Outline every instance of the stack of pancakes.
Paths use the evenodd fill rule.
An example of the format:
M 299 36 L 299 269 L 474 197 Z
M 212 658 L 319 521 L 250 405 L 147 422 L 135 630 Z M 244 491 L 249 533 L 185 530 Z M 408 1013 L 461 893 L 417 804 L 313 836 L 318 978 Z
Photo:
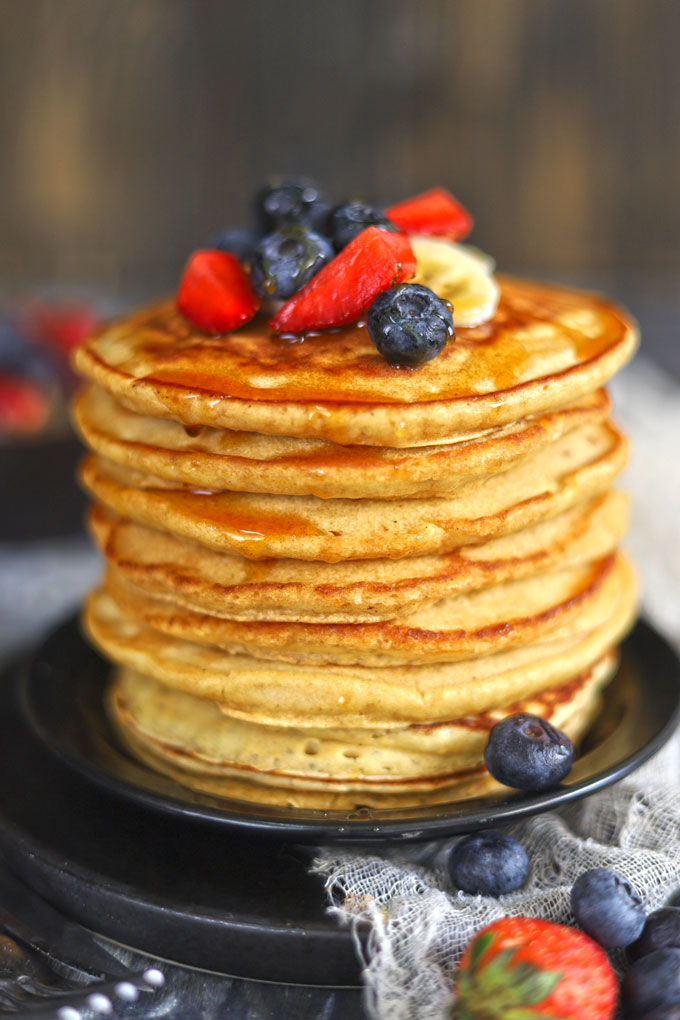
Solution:
M 611 488 L 626 459 L 626 442 L 611 422 L 604 383 L 633 353 L 636 333 L 624 314 L 602 298 L 505 278 L 494 319 L 459 333 L 439 357 L 414 370 L 392 367 L 377 353 L 362 325 L 302 338 L 275 337 L 262 319 L 228 336 L 206 336 L 181 317 L 170 300 L 107 327 L 77 353 L 77 368 L 90 382 L 75 407 L 79 430 L 93 452 L 83 465 L 82 480 L 94 499 L 90 525 L 109 566 L 103 586 L 90 599 L 84 616 L 90 637 L 117 666 L 108 708 L 119 733 L 133 754 L 186 786 L 244 800 L 313 808 L 390 807 L 461 799 L 492 788 L 482 757 L 490 727 L 509 712 L 534 711 L 578 740 L 598 712 L 601 691 L 616 667 L 616 647 L 634 618 L 635 587 L 631 569 L 616 547 L 626 527 L 626 498 Z

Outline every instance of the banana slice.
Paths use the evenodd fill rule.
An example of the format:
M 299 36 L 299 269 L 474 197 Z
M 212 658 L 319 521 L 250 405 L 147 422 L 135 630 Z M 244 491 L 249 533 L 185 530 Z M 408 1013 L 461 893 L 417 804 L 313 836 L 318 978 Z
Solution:
M 493 316 L 499 300 L 499 288 L 493 276 L 494 260 L 476 249 L 444 240 L 421 236 L 415 236 L 410 239 L 417 262 L 416 275 L 410 282 L 426 286 L 453 305 L 454 325 L 458 327 L 470 327 L 479 325 Z

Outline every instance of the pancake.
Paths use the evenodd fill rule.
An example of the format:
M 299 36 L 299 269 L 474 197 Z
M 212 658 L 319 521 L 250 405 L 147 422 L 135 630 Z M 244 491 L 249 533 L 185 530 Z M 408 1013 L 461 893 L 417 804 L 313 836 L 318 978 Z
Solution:
M 468 717 L 430 726 L 419 726 L 396 730 L 334 730 L 287 728 L 259 725 L 223 716 L 217 704 L 172 690 L 147 677 L 122 669 L 109 693 L 109 711 L 120 731 L 135 730 L 138 739 L 154 746 L 160 755 L 165 751 L 193 762 L 196 769 L 226 776 L 250 775 L 270 785 L 294 784 L 317 790 L 331 785 L 348 791 L 383 785 L 387 789 L 426 789 L 483 765 L 483 755 L 490 730 L 502 717 L 519 712 L 536 713 L 560 729 L 591 717 L 592 706 L 615 669 L 616 656 L 611 652 L 591 669 L 561 686 L 496 710 L 493 715 Z
M 75 407 L 75 419 L 84 441 L 106 460 L 174 482 L 200 488 L 291 495 L 311 495 L 323 498 L 396 498 L 445 495 L 456 492 L 490 474 L 505 469 L 579 425 L 605 421 L 610 403 L 603 389 L 587 395 L 575 404 L 510 424 L 458 437 L 456 442 L 438 446 L 397 449 L 381 447 L 341 446 L 319 440 L 264 435 L 211 428 L 187 427 L 177 422 L 137 414 L 127 409 L 100 387 L 94 386 L 82 394 Z
M 182 317 L 169 299 L 107 326 L 75 353 L 75 366 L 82 375 L 96 382 L 135 412 L 197 425 L 282 436 L 324 439 L 344 445 L 406 447 L 450 441 L 471 429 L 495 427 L 566 405 L 601 386 L 631 357 L 637 341 L 635 326 L 626 314 L 604 298 L 532 282 L 500 278 L 501 298 L 494 318 L 479 327 L 457 330 L 457 338 L 436 358 L 412 371 L 391 367 L 373 347 L 365 327 L 356 326 L 291 340 L 272 335 L 263 318 L 227 336 L 207 336 Z
M 589 604 L 598 599 L 602 588 L 619 571 L 616 553 L 595 562 L 558 570 L 445 598 L 398 621 L 361 624 L 238 622 L 194 612 L 138 592 L 118 575 L 110 574 L 105 585 L 107 593 L 126 614 L 167 635 L 216 647 L 232 654 L 291 663 L 379 666 L 449 662 L 481 655 L 542 639 L 553 630 L 563 629 L 583 616 Z
M 173 487 L 166 481 L 92 457 L 85 461 L 80 474 L 85 487 L 99 500 L 118 514 L 224 552 L 238 552 L 250 559 L 285 558 L 331 562 L 347 559 L 393 558 L 449 552 L 459 546 L 507 534 L 552 516 L 607 488 L 626 462 L 627 445 L 620 433 L 609 424 L 581 426 L 507 470 L 489 476 L 475 486 L 451 497 L 401 500 L 322 500 L 312 497 L 200 491 Z
M 406 723 L 445 720 L 468 714 L 479 714 L 562 683 L 591 667 L 621 639 L 633 620 L 636 594 L 633 572 L 622 557 L 596 594 L 574 618 L 533 643 L 459 661 L 422 665 L 375 667 L 326 665 L 322 671 L 317 666 L 256 659 L 252 656 L 231 654 L 214 647 L 165 635 L 128 615 L 103 591 L 92 594 L 85 608 L 85 625 L 93 641 L 113 662 L 154 678 L 171 688 L 219 702 L 229 714 L 261 723 L 369 728 L 388 728 Z
M 220 553 L 123 518 L 96 503 L 90 514 L 90 528 L 110 567 L 136 589 L 196 611 L 230 619 L 332 623 L 368 622 L 398 617 L 445 597 L 529 576 L 561 565 L 567 567 L 608 555 L 623 535 L 628 519 L 628 500 L 621 492 L 606 492 L 551 518 L 513 534 L 476 545 L 463 546 L 450 554 L 397 559 L 355 560 L 330 564 L 276 559 L 253 562 L 238 555 Z

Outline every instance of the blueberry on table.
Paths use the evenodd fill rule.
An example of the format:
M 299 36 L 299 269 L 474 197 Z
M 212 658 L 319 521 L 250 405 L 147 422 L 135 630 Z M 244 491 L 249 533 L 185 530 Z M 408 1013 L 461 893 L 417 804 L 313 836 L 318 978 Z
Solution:
M 323 231 L 330 209 L 329 204 L 324 200 L 316 183 L 309 178 L 299 177 L 295 178 L 272 178 L 256 197 L 256 211 L 263 230 L 268 232 L 281 227 L 291 225 L 303 225 L 315 230 Z
M 334 253 L 330 244 L 324 237 L 301 226 L 288 226 L 266 236 L 255 245 L 251 260 L 251 279 L 256 290 L 264 296 L 280 299 L 290 298 L 328 262 L 333 258 Z
M 380 293 L 371 306 L 367 318 L 367 325 L 370 338 L 380 353 L 392 366 L 414 366 L 429 361 L 442 351 L 450 338 L 455 336 L 451 305 L 437 296 L 433 291 L 421 285 L 404 283 Z
M 395 233 L 398 229 L 384 215 L 381 211 L 369 205 L 357 201 L 336 206 L 331 212 L 328 221 L 328 232 L 337 251 L 341 250 L 366 227 L 375 226 Z
M 641 935 L 630 947 L 630 954 L 633 959 L 638 959 L 654 951 L 665 948 L 675 948 L 680 949 L 680 907 L 666 907 L 658 910 L 649 915 Z
M 499 782 L 510 787 L 529 792 L 536 792 L 552 788 L 560 783 L 570 772 L 574 762 L 575 750 L 569 738 L 540 717 L 524 713 L 520 713 L 506 717 L 495 725 L 491 731 L 485 752 L 485 764 L 491 775 Z
M 243 262 L 250 262 L 253 250 L 260 236 L 253 228 L 229 228 L 213 239 L 212 245 L 215 249 L 233 254 Z
M 640 937 L 646 922 L 646 914 L 641 898 L 628 879 L 614 870 L 602 868 L 597 868 L 584 872 L 574 883 L 571 893 L 571 907 L 576 920 L 586 933 L 603 946 L 609 948 L 628 946 Z
M 460 841 L 452 850 L 448 862 L 448 869 L 453 884 L 464 892 L 496 897 L 515 891 L 523 886 L 528 878 L 529 862 L 525 849 L 517 840 L 501 832 L 491 830 L 469 836 Z
M 659 1010 L 664 1007 L 680 1005 L 680 949 L 671 949 L 658 950 L 638 960 L 629 971 L 623 980 L 621 987 L 622 1000 L 628 1015 L 633 1018 L 642 1018 L 650 1014 L 655 1018 Z

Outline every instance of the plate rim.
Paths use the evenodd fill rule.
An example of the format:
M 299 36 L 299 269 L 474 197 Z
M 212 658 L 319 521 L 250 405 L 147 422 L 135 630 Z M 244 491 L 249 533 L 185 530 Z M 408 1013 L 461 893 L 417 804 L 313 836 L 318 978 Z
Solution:
M 69 631 L 107 669 L 107 662 L 87 641 L 80 628 L 78 615 L 66 619 L 47 635 L 17 674 L 19 686 L 19 709 L 26 724 L 47 750 L 71 771 L 112 795 L 165 815 L 175 816 L 191 822 L 225 828 L 282 841 L 311 843 L 322 842 L 353 845 L 416 842 L 453 836 L 511 822 L 563 806 L 594 793 L 624 778 L 647 761 L 668 741 L 680 722 L 680 657 L 668 640 L 647 620 L 640 618 L 620 646 L 625 649 L 652 641 L 665 659 L 675 687 L 672 711 L 652 738 L 638 750 L 606 768 L 577 782 L 534 794 L 513 793 L 509 799 L 493 803 L 484 811 L 475 799 L 475 809 L 451 811 L 449 805 L 442 804 L 440 814 L 423 818 L 348 818 L 349 812 L 338 812 L 339 818 L 319 809 L 306 809 L 307 819 L 287 819 L 281 815 L 286 808 L 271 809 L 279 814 L 268 817 L 251 808 L 249 813 L 238 810 L 238 800 L 229 800 L 226 808 L 198 803 L 138 786 L 128 779 L 109 772 L 65 743 L 41 719 L 29 695 L 36 668 L 52 644 Z M 148 766 L 131 759 L 138 768 L 153 774 Z M 169 777 L 163 778 L 181 792 L 183 787 Z M 121 753 L 128 754 L 118 747 L 115 737 L 112 742 Z

